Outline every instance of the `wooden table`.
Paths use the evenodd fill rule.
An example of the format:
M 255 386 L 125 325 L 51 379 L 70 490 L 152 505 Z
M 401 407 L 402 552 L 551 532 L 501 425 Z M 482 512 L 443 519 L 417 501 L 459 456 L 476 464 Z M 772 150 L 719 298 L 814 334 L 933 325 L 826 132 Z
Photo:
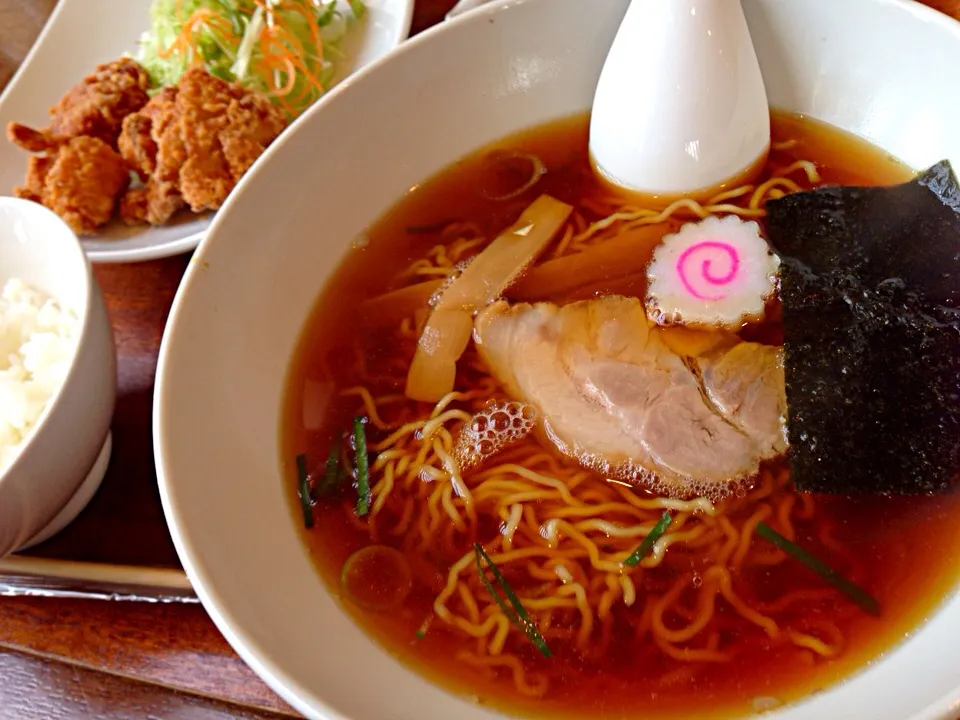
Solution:
M 59 718 L 150 718 L 176 719 L 265 718 L 298 715 L 257 678 L 228 647 L 200 606 L 167 605 L 52 599 L 0 598 L 0 718 L 55 720 Z M 189 258 L 185 256 L 132 265 L 98 265 L 94 273 L 104 292 L 116 336 L 120 358 L 118 404 L 114 421 L 115 451 L 113 460 L 126 473 L 154 473 L 150 440 L 150 405 L 159 344 L 167 312 Z M 0 90 L 23 58 L 56 0 L 0 0 Z M 455 0 L 417 0 L 414 33 L 440 21 Z M 960 19 L 960 0 L 924 0 L 928 4 Z

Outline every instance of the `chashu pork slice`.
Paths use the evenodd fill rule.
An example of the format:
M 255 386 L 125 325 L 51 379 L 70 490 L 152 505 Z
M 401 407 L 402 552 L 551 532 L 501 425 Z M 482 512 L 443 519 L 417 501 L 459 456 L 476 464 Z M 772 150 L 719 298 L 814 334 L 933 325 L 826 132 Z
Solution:
M 544 434 L 560 451 L 602 473 L 673 496 L 719 495 L 733 482 L 756 474 L 760 461 L 784 451 L 782 420 L 785 405 L 781 362 L 776 348 L 732 340 L 698 358 L 682 357 L 665 344 L 663 331 L 651 326 L 638 299 L 609 296 L 559 307 L 549 303 L 511 305 L 501 301 L 486 308 L 475 321 L 475 339 L 483 360 L 513 398 L 531 404 L 541 415 Z
M 721 413 L 758 442 L 765 457 L 782 454 L 787 449 L 785 383 L 782 348 L 747 342 L 740 342 L 725 351 L 697 357 L 695 361 L 708 397 Z

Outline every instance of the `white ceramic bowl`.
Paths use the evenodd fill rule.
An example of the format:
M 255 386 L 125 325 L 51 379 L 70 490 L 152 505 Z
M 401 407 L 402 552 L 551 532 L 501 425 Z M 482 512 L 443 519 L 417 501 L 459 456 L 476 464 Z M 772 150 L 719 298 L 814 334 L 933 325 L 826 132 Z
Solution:
M 427 682 L 388 655 L 341 611 L 316 573 L 292 519 L 289 484 L 280 482 L 279 429 L 284 382 L 297 338 L 320 289 L 355 236 L 414 185 L 470 151 L 514 131 L 589 108 L 596 78 L 628 0 L 515 0 L 488 5 L 410 41 L 388 59 L 355 76 L 302 118 L 244 182 L 217 218 L 178 294 L 162 347 L 155 405 L 155 444 L 162 500 L 179 554 L 207 610 L 235 649 L 276 691 L 307 716 L 343 720 L 487 720 L 496 716 Z M 960 169 L 960 95 L 952 69 L 960 67 L 960 25 L 916 3 L 894 0 L 743 0 L 773 106 L 803 112 L 864 136 L 919 169 L 947 157 Z M 807 718 L 895 720 L 947 718 L 960 703 L 960 597 L 952 597 L 926 625 L 880 661 L 846 682 L 768 717 L 784 720 Z
M 77 237 L 57 215 L 36 203 L 0 196 L 0 288 L 9 278 L 17 278 L 57 299 L 63 307 L 73 310 L 80 322 L 77 343 L 68 374 L 31 431 L 20 453 L 0 476 L 0 555 L 42 541 L 64 527 L 80 512 L 98 488 L 110 456 L 109 430 L 116 392 L 116 358 L 112 331 L 101 294 Z

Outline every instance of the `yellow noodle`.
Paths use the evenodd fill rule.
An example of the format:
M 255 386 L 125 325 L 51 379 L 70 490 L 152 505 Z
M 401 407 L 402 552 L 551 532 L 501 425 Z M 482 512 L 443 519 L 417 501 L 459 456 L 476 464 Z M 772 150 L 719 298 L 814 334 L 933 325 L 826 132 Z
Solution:
M 641 567 L 655 567 L 661 563 L 669 546 L 678 543 L 684 543 L 696 539 L 706 531 L 705 527 L 701 525 L 685 532 L 667 532 L 654 544 L 649 556 L 640 562 Z
M 681 648 L 677 647 L 664 639 L 655 633 L 654 639 L 658 647 L 662 650 L 664 654 L 676 660 L 687 662 L 728 662 L 732 656 L 728 653 L 707 649 Z
M 553 254 L 557 258 L 562 257 L 566 252 L 574 236 L 575 230 L 572 225 L 568 224 L 565 229 L 563 234 L 558 242 Z
M 736 550 L 730 560 L 730 564 L 734 567 L 739 567 L 743 562 L 751 546 L 751 542 L 754 531 L 757 525 L 768 517 L 772 513 L 768 504 L 762 504 L 750 516 L 743 524 L 740 534 L 739 543 Z
M 799 170 L 803 170 L 808 182 L 812 185 L 819 184 L 822 180 L 815 164 L 809 161 L 803 160 L 798 160 L 789 166 L 780 170 L 778 173 L 781 176 L 791 175 Z
M 593 626 L 593 612 L 587 599 L 587 596 L 583 586 L 578 583 L 570 583 L 558 589 L 556 594 L 561 595 L 572 594 L 576 601 L 576 605 L 580 612 L 581 618 L 581 625 L 577 637 L 577 644 L 579 648 L 584 649 L 587 645 L 589 641 Z
M 690 584 L 690 578 L 684 577 L 676 581 L 671 589 L 655 602 L 652 620 L 652 627 L 655 635 L 667 642 L 674 643 L 680 643 L 689 641 L 704 629 L 712 619 L 716 597 L 716 582 L 706 583 L 702 585 L 698 594 L 697 611 L 692 622 L 685 627 L 677 630 L 670 630 L 664 621 L 664 616 L 679 599 L 680 595 Z
M 594 568 L 599 571 L 618 573 L 621 569 L 621 564 L 617 561 L 604 559 L 601 555 L 597 545 L 593 542 L 583 533 L 579 531 L 572 525 L 568 522 L 563 520 L 557 520 L 557 528 L 561 537 L 566 536 L 571 538 L 583 547 L 586 551 Z
M 627 607 L 631 607 L 636 601 L 636 590 L 633 582 L 629 575 L 621 575 L 619 578 L 624 603 Z
M 530 697 L 540 697 L 546 693 L 548 686 L 547 679 L 541 676 L 532 674 L 528 676 L 521 662 L 514 655 L 504 655 L 496 657 L 482 657 L 461 650 L 457 655 L 458 659 L 471 665 L 482 668 L 497 667 L 506 667 L 512 674 L 512 679 L 517 690 L 523 695 Z
M 833 647 L 814 636 L 796 631 L 791 630 L 787 632 L 792 641 L 798 646 L 810 649 L 817 654 L 826 657 L 832 657 L 836 652 Z
M 441 503 L 443 508 L 457 530 L 464 531 L 467 529 L 467 525 L 459 513 L 453 501 L 454 486 L 450 484 L 443 486 L 440 492 L 441 496 Z
M 475 598 L 470 588 L 465 583 L 459 583 L 457 588 L 460 599 L 466 609 L 469 621 L 474 624 L 479 624 L 481 620 L 480 615 L 480 611 Z
M 506 524 L 502 532 L 503 536 L 503 546 L 505 550 L 512 550 L 513 546 L 513 536 L 523 516 L 523 505 L 514 503 L 511 507 Z
M 614 602 L 622 598 L 622 589 L 619 583 L 619 576 L 608 574 L 604 578 L 606 588 L 601 595 L 597 610 L 598 616 L 602 619 L 607 619 L 611 616 L 611 612 Z
M 375 516 L 380 513 L 393 487 L 394 482 L 393 465 L 391 464 L 384 469 L 382 479 L 372 491 L 375 498 L 371 513 Z
M 782 177 L 775 177 L 763 183 L 755 190 L 750 199 L 748 206 L 751 210 L 761 209 L 766 196 L 774 189 L 784 189 L 789 192 L 799 192 L 801 189 L 797 184 L 788 178 Z
M 742 617 L 764 629 L 770 637 L 778 637 L 779 629 L 775 621 L 751 608 L 739 598 L 732 588 L 730 573 L 725 567 L 714 566 L 710 572 L 718 577 L 720 591 L 726 600 Z
M 754 185 L 749 184 L 722 192 L 712 197 L 706 202 L 706 206 L 709 207 L 721 204 L 727 204 L 731 201 L 748 194 L 752 194 L 755 189 Z
M 575 523 L 573 527 L 582 532 L 587 532 L 593 530 L 598 531 L 609 537 L 632 538 L 646 536 L 653 528 L 656 523 L 652 523 L 648 525 L 637 525 L 629 527 L 623 527 L 601 518 L 591 518 L 593 519 Z
M 785 151 L 794 148 L 799 142 L 795 139 L 789 139 L 783 141 L 775 142 L 771 143 L 771 150 L 776 151 Z

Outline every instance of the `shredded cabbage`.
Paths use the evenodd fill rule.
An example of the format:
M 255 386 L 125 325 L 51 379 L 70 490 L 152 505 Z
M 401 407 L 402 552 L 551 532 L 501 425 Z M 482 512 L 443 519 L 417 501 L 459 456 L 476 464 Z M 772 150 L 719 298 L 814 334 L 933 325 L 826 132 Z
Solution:
M 263 92 L 293 115 L 299 114 L 328 90 L 336 71 L 336 61 L 343 57 L 340 45 L 350 29 L 363 15 L 366 8 L 361 0 L 259 0 L 154 0 L 151 7 L 151 28 L 141 38 L 139 59 L 157 86 L 175 85 L 188 67 L 198 60 L 209 73 L 227 81 L 238 81 L 247 87 Z M 315 35 L 319 32 L 319 48 Z

